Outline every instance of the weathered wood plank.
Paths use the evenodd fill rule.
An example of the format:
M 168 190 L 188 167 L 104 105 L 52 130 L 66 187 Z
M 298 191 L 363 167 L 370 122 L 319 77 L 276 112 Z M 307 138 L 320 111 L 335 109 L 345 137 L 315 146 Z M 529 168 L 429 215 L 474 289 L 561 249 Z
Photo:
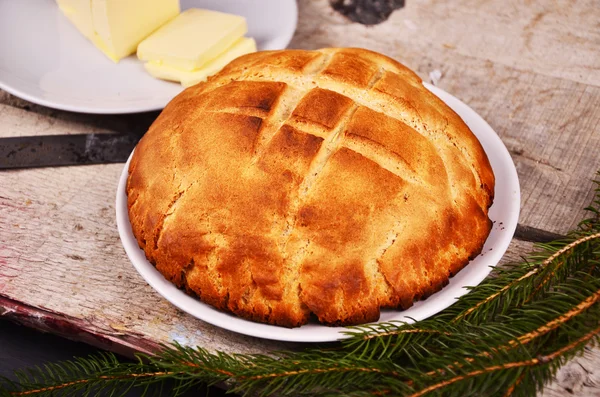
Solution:
M 150 112 L 133 114 L 111 115 L 97 115 L 68 112 L 49 108 L 31 103 L 11 95 L 4 91 L 0 90 L 0 136 L 49 135 L 87 133 L 119 132 L 121 133 L 146 131 L 159 112 Z
M 534 244 L 530 242 L 513 239 L 506 253 L 500 261 L 499 266 L 505 265 L 510 262 L 519 262 L 530 252 L 534 249 Z
M 422 56 L 428 56 L 443 62 L 447 55 L 460 55 L 514 68 L 520 71 L 561 78 L 596 86 L 600 86 L 600 57 L 597 52 L 600 41 L 600 8 L 595 0 L 571 2 L 564 0 L 555 1 L 483 0 L 462 0 L 450 2 L 443 2 L 432 0 L 419 0 L 407 1 L 405 7 L 394 12 L 387 21 L 375 26 L 366 26 L 354 23 L 329 9 L 327 0 L 299 1 L 300 11 L 299 27 L 291 47 L 310 48 L 334 46 L 359 46 L 377 50 L 395 56 L 414 67 Z
M 585 350 L 584 356 L 573 359 L 560 369 L 554 382 L 546 387 L 539 395 L 541 397 L 562 397 L 569 395 L 591 397 L 596 397 L 600 396 L 600 348 L 593 349 L 588 347 Z
M 85 116 L 82 121 L 66 118 L 58 118 L 40 113 L 25 110 L 0 103 L 0 125 L 2 129 L 1 137 L 14 137 L 36 135 L 50 135 L 73 134 L 100 133 L 113 132 L 98 123 L 96 126 L 88 122 Z M 4 93 L 0 90 L 0 94 Z

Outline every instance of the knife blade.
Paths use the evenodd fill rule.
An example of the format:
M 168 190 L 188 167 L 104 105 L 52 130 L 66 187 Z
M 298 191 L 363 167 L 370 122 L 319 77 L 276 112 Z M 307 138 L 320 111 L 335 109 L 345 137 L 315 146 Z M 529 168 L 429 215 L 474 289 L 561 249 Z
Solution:
M 97 134 L 48 135 L 0 138 L 0 169 L 15 169 L 39 167 L 52 167 L 74 165 L 103 164 L 108 163 L 125 163 L 141 136 L 134 134 L 110 133 Z

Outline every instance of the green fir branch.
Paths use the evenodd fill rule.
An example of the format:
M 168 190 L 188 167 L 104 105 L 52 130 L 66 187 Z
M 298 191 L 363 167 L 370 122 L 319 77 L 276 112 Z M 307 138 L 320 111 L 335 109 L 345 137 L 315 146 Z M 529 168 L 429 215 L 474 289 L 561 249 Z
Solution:
M 232 392 L 265 395 L 423 396 L 428 395 L 460 396 L 473 395 L 508 396 L 529 396 L 540 390 L 566 361 L 583 352 L 585 346 L 600 342 L 600 172 L 594 201 L 587 209 L 591 215 L 563 240 L 537 245 L 536 250 L 521 262 L 494 269 L 493 274 L 447 309 L 435 316 L 417 323 L 393 322 L 352 327 L 349 338 L 331 347 L 314 347 L 292 352 L 278 352 L 271 355 L 233 355 L 173 344 L 152 356 L 140 354 L 135 363 L 124 363 L 108 353 L 17 371 L 15 380 L 0 378 L 0 396 L 64 396 L 79 392 L 86 396 L 105 395 L 122 395 L 132 388 L 139 388 L 145 392 L 156 391 L 155 385 L 168 386 L 170 395 L 177 395 L 198 384 L 226 383 Z

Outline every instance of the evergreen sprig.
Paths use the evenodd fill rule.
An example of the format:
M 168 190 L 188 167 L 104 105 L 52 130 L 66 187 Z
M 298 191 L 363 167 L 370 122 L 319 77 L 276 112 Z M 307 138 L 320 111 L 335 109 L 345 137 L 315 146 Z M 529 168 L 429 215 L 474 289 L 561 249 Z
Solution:
M 600 173 L 597 174 L 595 199 L 587 210 L 592 214 L 562 240 L 540 245 L 521 262 L 494 269 L 493 274 L 447 309 L 428 319 L 412 324 L 394 322 L 353 327 L 349 338 L 332 346 L 313 347 L 300 351 L 275 353 L 271 355 L 233 355 L 173 344 L 152 356 L 140 354 L 134 363 L 120 362 L 114 354 L 108 353 L 17 371 L 15 381 L 0 378 L 0 396 L 51 396 L 71 395 L 77 391 L 86 396 L 124 394 L 133 387 L 161 394 L 165 391 L 151 385 L 169 386 L 168 393 L 177 396 L 195 385 L 225 383 L 230 391 L 244 394 L 381 396 L 394 395 L 417 397 L 426 395 L 463 396 L 529 396 L 540 390 L 565 362 L 583 352 L 584 348 L 600 341 L 600 199 Z

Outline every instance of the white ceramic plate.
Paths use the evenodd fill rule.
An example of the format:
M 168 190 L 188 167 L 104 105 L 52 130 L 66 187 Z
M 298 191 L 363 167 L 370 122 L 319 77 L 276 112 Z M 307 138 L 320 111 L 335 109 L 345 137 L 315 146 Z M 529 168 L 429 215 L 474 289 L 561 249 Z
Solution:
M 59 10 L 54 0 L 0 0 L 0 88 L 29 101 L 49 107 L 77 112 L 96 113 L 130 113 L 162 109 L 170 100 L 182 90 L 179 84 L 153 79 L 144 69 L 142 63 L 133 55 L 115 64 L 104 55 L 75 28 Z M 297 22 L 297 6 L 295 0 L 181 0 L 182 9 L 193 7 L 205 8 L 243 15 L 247 18 L 249 29 L 248 36 L 256 38 L 259 50 L 286 48 L 293 35 Z
M 454 277 L 446 287 L 423 301 L 416 302 L 412 307 L 404 311 L 384 310 L 381 315 L 380 322 L 396 320 L 409 322 L 422 320 L 448 307 L 459 297 L 468 292 L 467 286 L 476 286 L 485 278 L 502 257 L 510 243 L 516 228 L 520 209 L 520 190 L 516 169 L 506 148 L 492 128 L 473 110 L 455 97 L 436 87 L 426 84 L 426 87 L 445 102 L 461 116 L 480 141 L 489 158 L 496 178 L 495 199 L 488 215 L 495 223 L 480 255 Z M 220 327 L 243 334 L 275 340 L 305 342 L 317 342 L 332 341 L 347 337 L 343 332 L 349 329 L 341 327 L 328 327 L 317 324 L 311 324 L 292 329 L 252 322 L 217 310 L 187 295 L 168 281 L 148 262 L 133 235 L 129 222 L 125 189 L 129 162 L 127 162 L 120 179 L 116 200 L 117 223 L 121 239 L 127 254 L 135 267 L 148 283 L 160 294 L 182 310 L 202 320 Z

